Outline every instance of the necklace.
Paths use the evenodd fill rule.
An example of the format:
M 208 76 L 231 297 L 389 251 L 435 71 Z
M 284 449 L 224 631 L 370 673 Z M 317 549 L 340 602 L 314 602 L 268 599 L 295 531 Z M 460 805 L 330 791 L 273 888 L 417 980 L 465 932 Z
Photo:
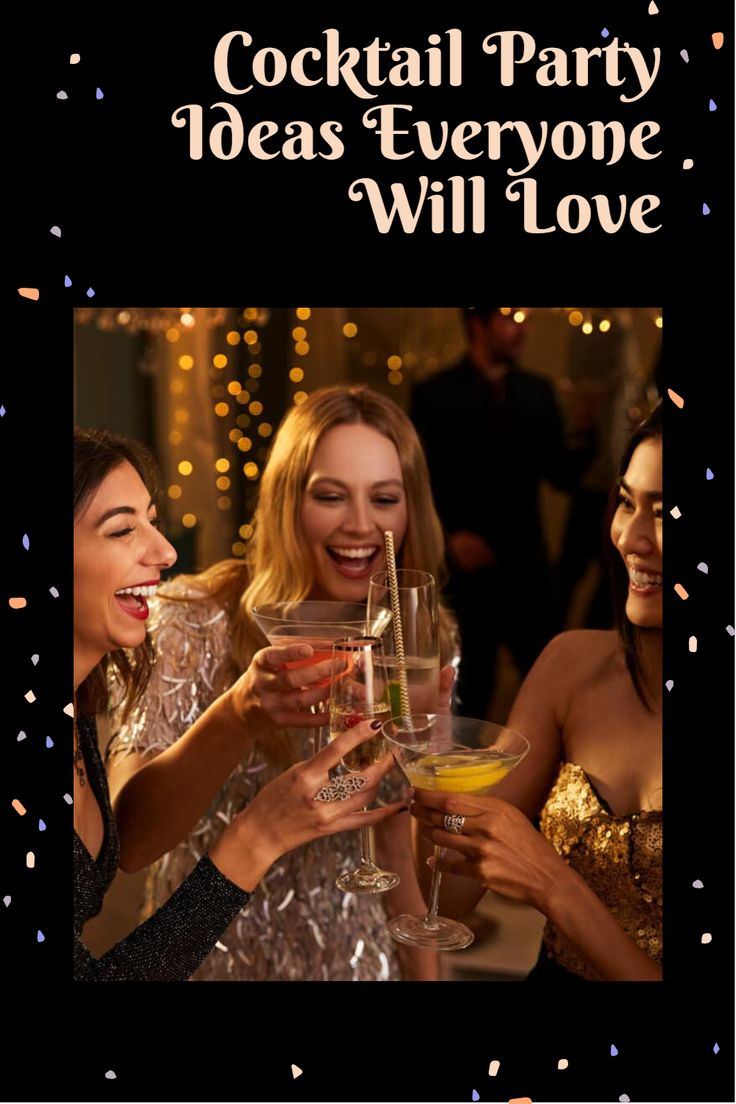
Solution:
M 74 766 L 80 786 L 86 786 L 86 775 L 83 754 L 80 744 L 79 735 L 76 719 L 74 719 Z

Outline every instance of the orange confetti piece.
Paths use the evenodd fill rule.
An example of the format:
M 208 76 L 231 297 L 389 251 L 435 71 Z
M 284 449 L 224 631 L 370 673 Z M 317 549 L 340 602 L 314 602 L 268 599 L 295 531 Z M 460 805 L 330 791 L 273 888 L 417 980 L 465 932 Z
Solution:
M 712 35 L 712 39 L 714 47 L 717 50 L 721 49 L 724 43 L 724 36 L 723 32 L 714 32 Z
M 26 809 L 20 801 L 19 799 L 14 799 L 11 804 L 14 810 L 21 816 L 26 815 Z
M 22 597 L 14 597 L 9 599 L 9 604 L 11 608 L 16 609 L 20 609 L 25 608 L 27 604 L 27 600 Z
M 511 1098 L 507 1104 L 532 1104 L 531 1098 L 526 1097 L 522 1098 Z
M 39 300 L 39 290 L 36 288 L 19 288 L 18 291 L 21 296 L 33 300 Z
M 675 592 L 682 600 L 687 600 L 689 596 L 688 593 L 682 585 L 683 584 L 677 583 L 674 587 Z
M 675 392 L 671 389 L 668 389 L 667 393 L 670 398 L 675 405 L 681 409 L 684 407 L 685 401 L 679 394 Z

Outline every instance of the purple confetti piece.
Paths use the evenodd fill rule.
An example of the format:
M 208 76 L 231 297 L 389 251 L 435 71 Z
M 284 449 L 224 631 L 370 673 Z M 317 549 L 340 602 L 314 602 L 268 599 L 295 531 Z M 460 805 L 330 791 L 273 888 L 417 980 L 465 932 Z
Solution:
M 116 1079 L 116 1074 L 113 1070 L 109 1070 L 104 1074 L 105 1078 L 109 1080 L 113 1080 Z
M 53 235 L 57 237 L 61 237 L 61 228 L 55 225 L 51 227 L 50 232 Z
M 729 625 L 726 626 L 726 630 L 729 634 L 729 635 L 733 637 L 736 633 L 736 631 L 733 626 L 729 624 Z
M 42 832 L 46 830 L 46 826 L 45 822 L 41 819 L 39 819 L 38 830 Z
M 96 89 L 96 98 L 98 101 L 103 99 L 104 95 L 102 91 L 98 86 Z
M 702 208 L 702 212 L 704 216 L 706 216 L 710 214 L 710 209 L 707 203 L 703 203 Z
M 73 800 L 70 794 L 66 793 L 63 796 L 64 800 L 67 804 L 71 805 L 73 804 Z
M 6 908 L 10 905 L 12 899 L 10 895 L 7 895 L 3 898 L 3 902 Z
M 40 930 L 38 930 L 37 933 L 37 943 L 41 943 L 45 941 L 45 937 L 44 933 Z
M 610 1052 L 611 1056 L 617 1056 L 619 1052 L 618 1051 L 617 1047 L 613 1044 L 611 1044 L 610 1048 Z
M 57 93 L 57 99 L 62 100 L 67 100 L 68 98 L 67 94 L 65 91 L 61 90 Z
M 710 468 L 708 467 L 706 470 L 706 480 L 710 481 L 714 478 L 714 474 Z
M 474 1089 L 472 1092 L 472 1100 L 475 1101 L 479 1101 L 480 1099 L 478 1092 Z
M 54 586 L 53 586 L 49 588 L 49 589 L 50 594 L 55 598 L 59 598 L 59 593 L 58 589 Z
M 52 738 L 49 736 L 46 737 L 45 745 L 48 749 L 54 746 L 54 742 Z
M 672 681 L 671 679 L 666 681 L 665 685 L 667 690 L 671 691 L 674 685 L 673 679 Z
M 680 55 L 686 63 L 689 63 L 689 55 L 687 50 L 683 49 L 680 53 Z
M 700 879 L 696 879 L 692 884 L 693 888 L 700 889 L 704 888 L 703 887 L 703 883 Z
M 601 31 L 601 37 L 605 39 L 606 38 L 608 38 L 610 33 L 608 29 L 604 27 Z
M 718 1054 L 720 1049 L 719 1044 L 716 1042 L 713 1047 L 713 1052 L 714 1054 Z
M 22 544 L 25 550 L 29 550 L 30 544 L 29 538 L 27 534 L 24 534 L 22 540 Z
M 31 656 L 31 662 L 35 667 L 38 663 L 40 658 L 38 654 L 35 654 Z
M 89 287 L 86 292 L 87 297 L 91 298 L 94 297 L 95 293 L 94 289 L 91 287 Z
M 4 405 L 0 407 L 0 417 L 4 417 L 6 412 Z
M 699 562 L 696 569 L 707 575 L 709 570 L 707 563 L 703 562 Z
M 65 287 L 70 287 L 72 286 L 72 282 L 71 278 L 67 275 L 65 275 L 64 279 L 64 283 Z
M 713 112 L 717 110 L 717 106 L 714 100 L 710 98 L 709 103 L 709 112 Z

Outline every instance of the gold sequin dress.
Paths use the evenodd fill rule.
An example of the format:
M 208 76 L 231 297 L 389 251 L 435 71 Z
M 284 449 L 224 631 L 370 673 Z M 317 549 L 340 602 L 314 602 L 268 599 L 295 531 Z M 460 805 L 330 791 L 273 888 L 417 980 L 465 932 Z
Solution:
M 315 841 L 285 856 L 271 868 L 251 898 L 247 911 L 237 916 L 191 980 L 236 980 L 400 980 L 397 957 L 385 929 L 386 915 L 380 896 L 358 896 L 337 890 L 335 878 L 358 864 L 360 857 L 357 831 Z M 236 674 L 230 650 L 226 612 L 210 597 L 198 598 L 176 579 L 158 592 L 186 600 L 167 601 L 157 597 L 150 604 L 149 628 L 157 654 L 154 671 L 143 698 L 112 742 L 112 755 L 132 750 L 155 756 L 181 736 L 207 706 L 234 681 Z M 226 782 L 188 838 L 149 869 L 144 917 L 157 909 L 184 880 L 231 820 L 279 771 L 267 763 L 258 748 L 251 750 Z M 313 729 L 297 734 L 301 759 L 311 756 Z
M 661 963 L 662 945 L 662 815 L 660 811 L 634 813 L 627 816 L 615 816 L 597 793 L 584 770 L 573 763 L 563 763 L 540 817 L 540 830 L 561 857 L 574 868 L 600 898 L 620 925 L 645 953 Z M 549 922 L 543 936 L 547 956 L 560 966 L 584 979 L 596 979 L 582 957 Z

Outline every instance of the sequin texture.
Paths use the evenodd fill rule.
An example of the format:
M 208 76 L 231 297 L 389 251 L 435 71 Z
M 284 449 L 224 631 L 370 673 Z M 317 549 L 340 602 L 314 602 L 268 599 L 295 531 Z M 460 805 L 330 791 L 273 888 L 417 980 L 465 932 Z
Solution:
M 636 813 L 625 816 L 615 816 L 605 806 L 582 767 L 566 762 L 561 768 L 540 817 L 540 829 L 555 849 L 581 876 L 600 898 L 620 925 L 645 953 L 657 961 L 662 959 L 662 814 L 658 811 Z M 544 940 L 549 955 L 562 967 L 588 979 L 595 978 L 581 956 L 554 927 L 549 924 L 545 927 Z
M 334 886 L 337 876 L 357 866 L 360 858 L 358 832 L 349 832 L 312 842 L 275 863 L 258 886 L 246 912 L 238 916 L 220 938 L 227 951 L 214 950 L 191 980 L 400 980 L 397 956 L 386 930 L 386 913 L 380 898 L 344 894 Z M 173 580 L 158 592 L 181 600 L 152 599 L 148 625 L 156 651 L 155 669 L 145 694 L 123 728 L 115 735 L 110 751 L 115 756 L 130 751 L 153 755 L 170 746 L 238 675 L 230 651 L 228 617 L 214 599 L 196 594 L 183 580 Z M 210 848 L 226 826 L 280 770 L 267 763 L 256 745 L 247 754 L 219 791 L 208 810 L 185 841 L 158 861 L 148 873 L 144 916 L 156 909 L 187 876 L 203 853 Z M 312 729 L 294 734 L 299 759 L 312 755 Z M 360 939 L 365 943 L 361 955 L 355 953 Z M 395 793 L 386 793 L 385 800 L 396 800 Z

